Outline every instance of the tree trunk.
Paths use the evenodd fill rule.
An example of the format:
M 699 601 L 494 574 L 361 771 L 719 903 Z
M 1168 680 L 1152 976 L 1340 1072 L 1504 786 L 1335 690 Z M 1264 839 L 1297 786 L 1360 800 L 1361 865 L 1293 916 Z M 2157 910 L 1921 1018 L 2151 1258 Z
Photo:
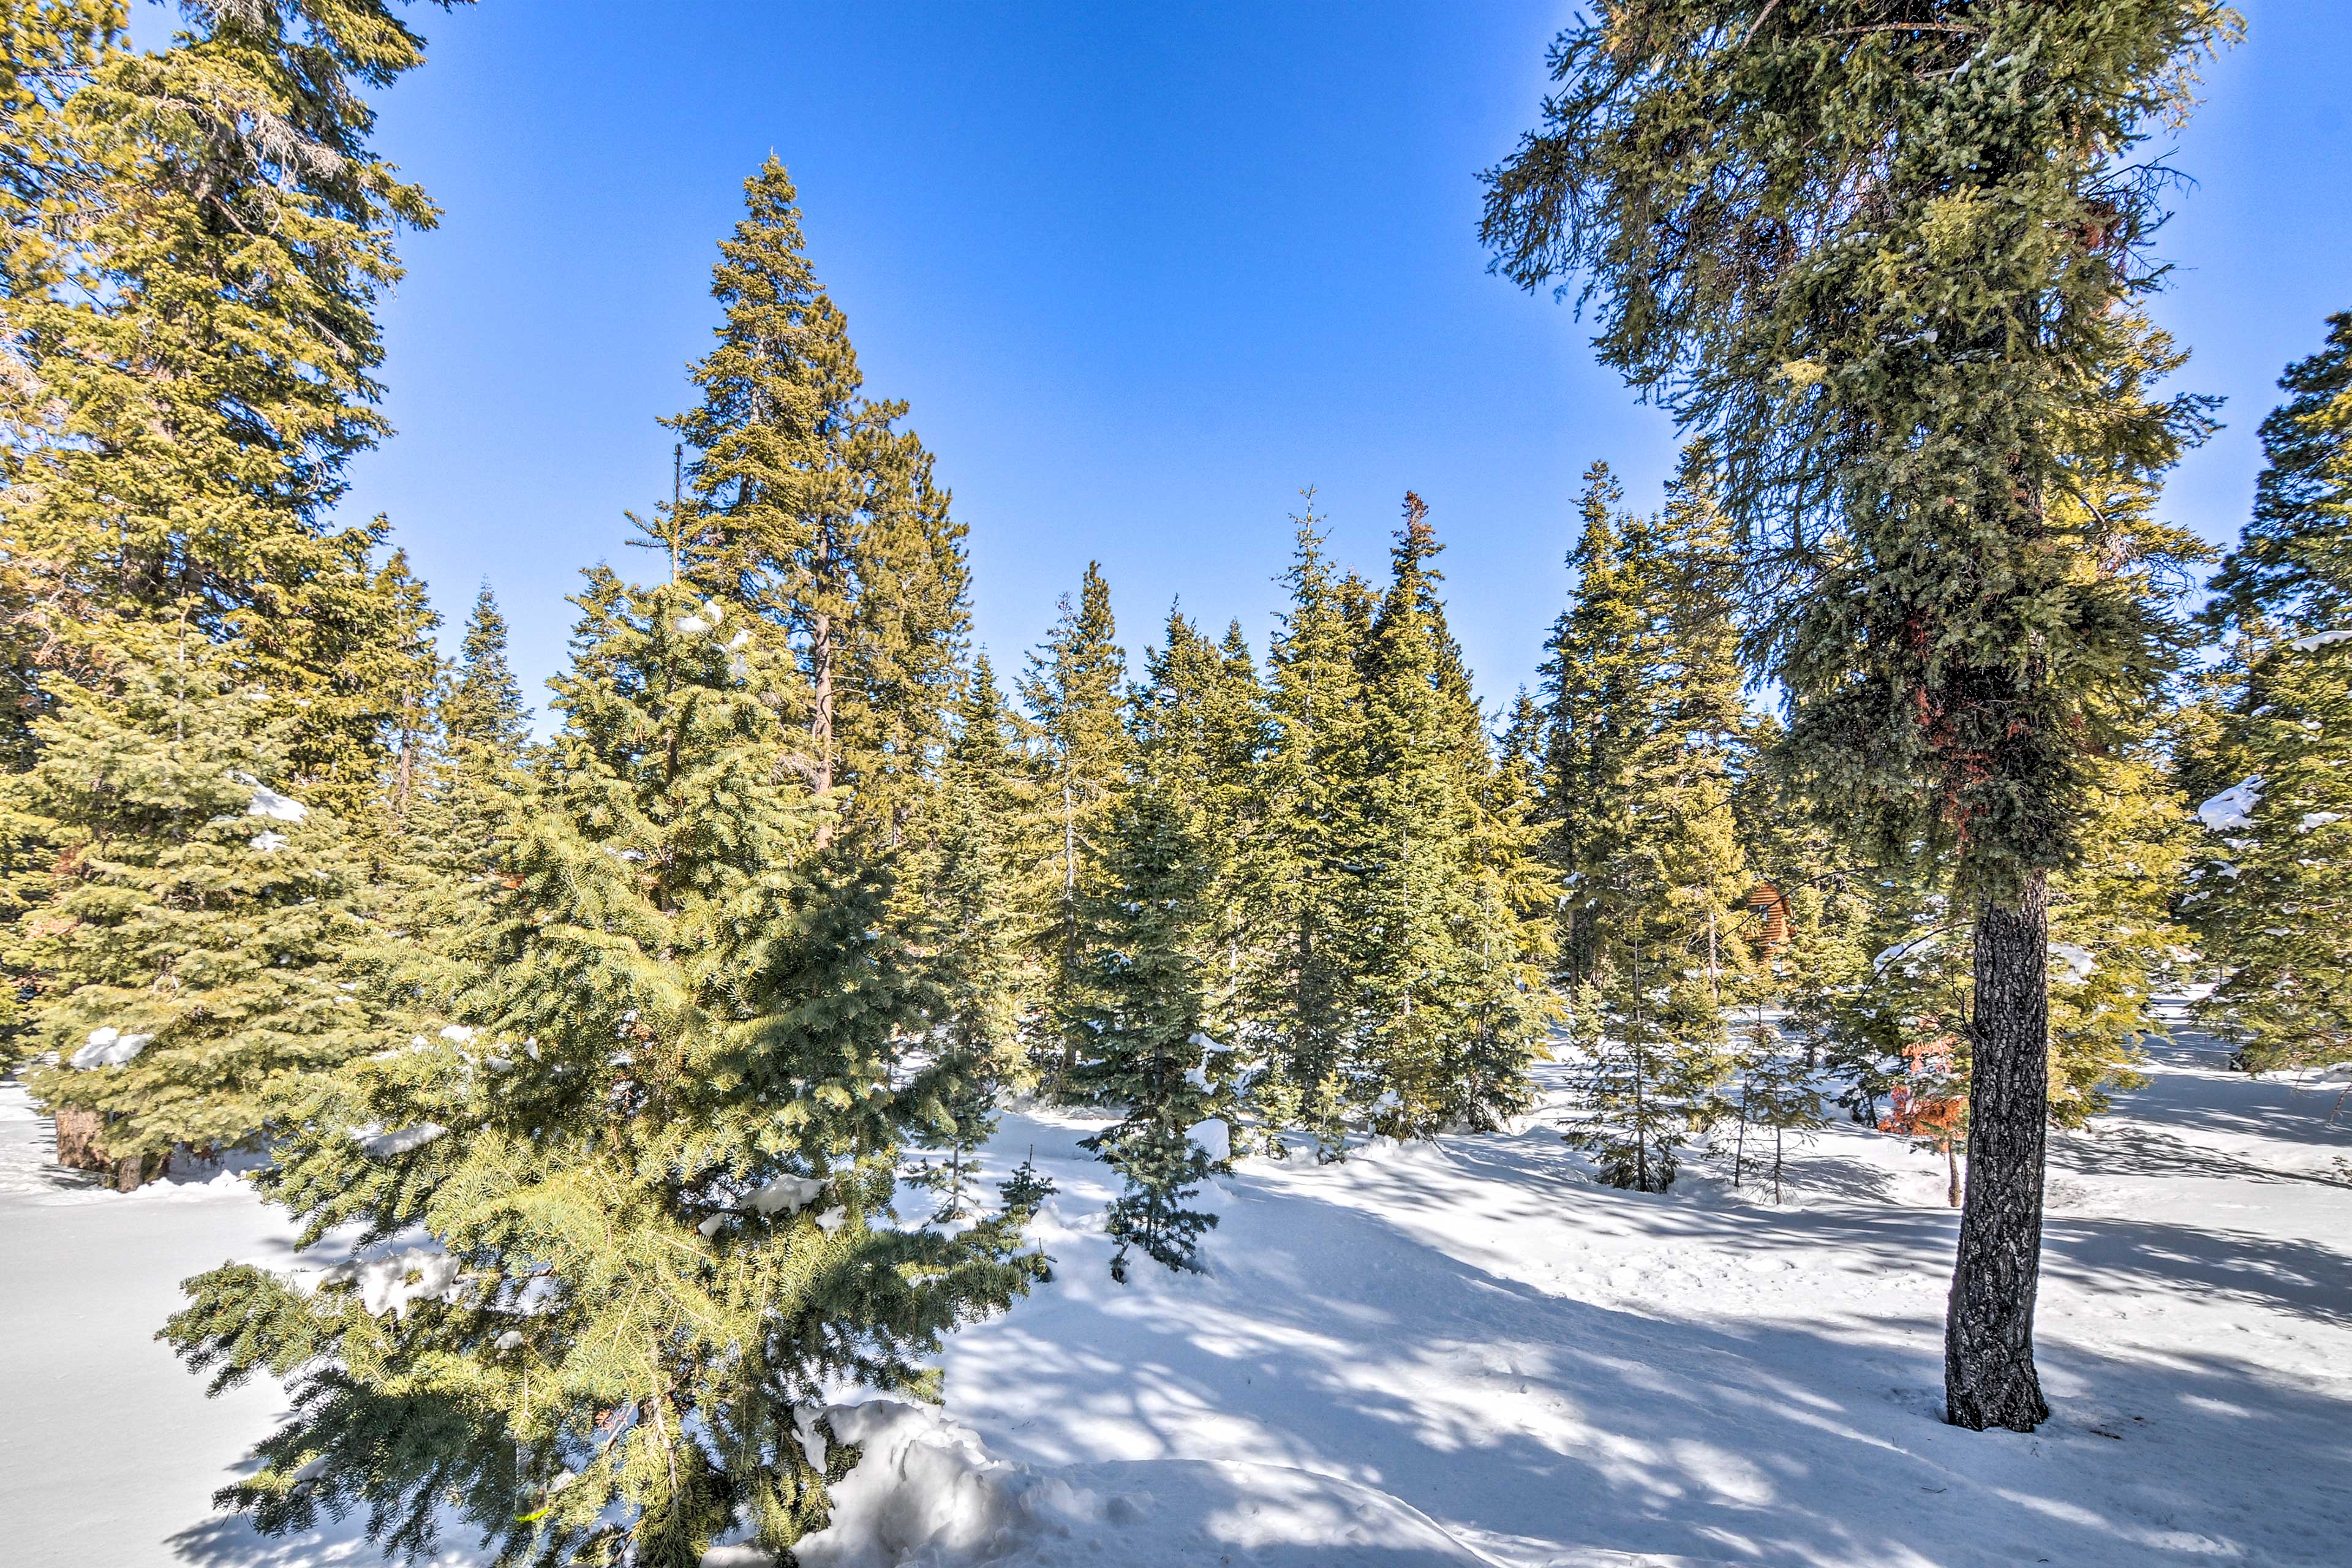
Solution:
M 1948 1206 L 1957 1209 L 1962 1207 L 1963 1191 L 1958 1164 L 1957 1146 L 1953 1141 L 1946 1140 L 1944 1146 L 1948 1167 Z
M 2035 872 L 2013 902 L 1984 902 L 1976 928 L 1968 1166 L 1958 1257 L 1948 1308 L 1946 1347 L 1947 1419 L 1971 1429 L 2032 1430 L 2050 1415 L 2034 1367 L 2032 1341 L 2041 1243 L 2047 1088 L 2047 893 L 2044 875 Z
M 55 1111 L 56 1163 L 67 1168 L 94 1171 L 108 1171 L 112 1163 L 104 1153 L 100 1136 L 104 1120 L 100 1112 L 63 1105 Z

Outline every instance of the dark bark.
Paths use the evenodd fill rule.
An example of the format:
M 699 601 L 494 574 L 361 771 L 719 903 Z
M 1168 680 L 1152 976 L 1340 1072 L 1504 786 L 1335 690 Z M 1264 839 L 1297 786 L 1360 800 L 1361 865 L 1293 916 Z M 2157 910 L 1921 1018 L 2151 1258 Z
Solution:
M 1947 1419 L 1971 1429 L 2032 1430 L 2050 1415 L 2034 1367 L 2032 1340 L 2041 1244 L 2047 1089 L 2047 881 L 2037 872 L 2013 901 L 1988 901 L 1979 909 L 1974 950 L 1974 995 L 1966 1183 L 1958 1258 L 1948 1306 L 1946 1346 Z

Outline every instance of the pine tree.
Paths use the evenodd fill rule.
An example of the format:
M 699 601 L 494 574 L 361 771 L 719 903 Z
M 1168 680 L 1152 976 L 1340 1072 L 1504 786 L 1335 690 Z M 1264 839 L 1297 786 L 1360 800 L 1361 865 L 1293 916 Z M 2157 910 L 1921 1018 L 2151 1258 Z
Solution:
M 1022 694 L 1037 734 L 1037 853 L 1029 903 L 1043 983 L 1033 1053 L 1044 1063 L 1046 1084 L 1057 1091 L 1085 1047 L 1082 1020 L 1090 1007 L 1089 911 L 1103 907 L 1108 881 L 1108 822 L 1129 763 L 1130 744 L 1123 712 L 1124 656 L 1118 645 L 1108 588 L 1097 563 L 1088 563 L 1076 604 L 1065 596 L 1043 649 L 1031 655 Z
M 1625 554 L 1624 534 L 1633 522 L 1622 510 L 1623 492 L 1603 462 L 1588 468 L 1580 504 L 1582 530 L 1567 563 L 1578 577 L 1575 594 L 1551 631 L 1542 672 L 1547 731 L 1541 819 L 1549 829 L 1548 856 L 1565 887 L 1559 913 L 1561 984 L 1570 991 L 1591 981 L 1601 964 L 1615 913 L 1600 870 L 1612 847 L 1622 840 L 1630 759 L 1647 718 L 1647 591 Z
M 1590 1117 L 1575 1139 L 1600 1152 L 1606 1180 L 1658 1191 L 1673 1180 L 1677 1144 L 1718 1106 L 1714 1090 L 1730 1065 L 1727 1015 L 1757 980 L 1744 927 L 1754 878 L 1744 858 L 1736 797 L 1748 722 L 1740 700 L 1728 538 L 1702 449 L 1686 457 L 1659 516 L 1636 519 L 1618 510 L 1622 495 L 1603 465 L 1588 472 L 1581 535 L 1570 563 L 1580 573 L 1574 597 L 1554 628 L 1547 667 L 1546 789 L 1552 862 L 1564 869 L 1566 943 L 1576 1035 L 1591 1065 Z
M 487 583 L 479 590 L 465 627 L 458 659 L 436 694 L 428 725 L 402 750 L 396 862 L 387 868 L 376 897 L 383 906 L 385 931 L 365 954 L 364 987 L 388 1012 L 424 1026 L 467 1010 L 462 998 L 481 974 L 505 882 L 505 854 L 519 828 L 519 815 L 530 795 L 528 714 L 509 661 L 505 620 Z
M 1470 961 L 1464 1029 L 1445 1072 L 1450 1087 L 1447 1121 L 1476 1131 L 1493 1131 L 1533 1103 L 1529 1071 L 1563 1011 L 1547 972 L 1558 888 L 1541 852 L 1546 829 L 1535 817 L 1542 744 L 1542 716 L 1530 693 L 1518 692 L 1496 759 L 1475 784 L 1470 855 L 1473 922 L 1465 941 Z
M 1473 837 L 1469 779 L 1464 774 L 1462 694 L 1453 679 L 1460 665 L 1437 609 L 1433 558 L 1440 549 L 1419 496 L 1407 492 L 1404 526 L 1396 536 L 1390 584 L 1380 604 L 1364 658 L 1366 789 L 1370 861 L 1358 910 L 1364 958 L 1360 979 L 1369 1026 L 1366 1046 L 1379 1128 L 1399 1136 L 1424 1136 L 1443 1127 L 1454 1105 L 1445 1063 L 1460 1019 L 1468 961 L 1463 940 L 1475 915 L 1462 851 Z
M 1214 859 L 1210 851 L 1211 825 L 1200 790 L 1202 677 L 1214 668 L 1213 651 L 1179 615 L 1171 615 L 1167 646 L 1148 652 L 1146 680 L 1134 691 L 1129 775 L 1113 800 L 1101 904 L 1088 921 L 1092 1004 L 1078 1020 L 1085 1047 L 1071 1076 L 1074 1089 L 1123 1111 L 1119 1123 L 1083 1142 L 1120 1173 L 1125 1184 L 1107 1224 L 1118 1247 L 1111 1264 L 1113 1278 L 1124 1282 L 1132 1248 L 1173 1269 L 1194 1265 L 1200 1233 L 1217 1217 L 1188 1206 L 1216 1163 L 1188 1131 L 1213 1110 L 1203 1065 L 1207 973 L 1203 944 L 1214 935 Z
M 1739 1037 L 1734 1067 L 1738 1086 L 1732 1110 L 1739 1123 L 1735 1148 L 1734 1185 L 1741 1183 L 1749 1128 L 1770 1135 L 1769 1166 L 1773 1203 L 1781 1202 L 1785 1147 L 1791 1136 L 1801 1142 L 1808 1140 L 1824 1120 L 1823 1095 L 1811 1070 L 1779 1029 L 1765 1017 L 1759 1000 Z
M 32 973 L 38 987 L 26 1047 L 54 1054 L 28 1076 L 33 1091 L 58 1114 L 60 1161 L 110 1171 L 125 1191 L 160 1173 L 174 1148 L 213 1151 L 254 1145 L 278 1129 L 305 1087 L 362 1047 L 363 1013 L 344 980 L 346 953 L 362 933 L 349 900 L 356 879 L 337 823 L 260 781 L 285 778 L 287 731 L 219 651 L 191 633 L 184 640 L 134 637 L 105 689 L 65 689 L 58 710 L 35 725 L 42 752 L 31 776 L 31 808 L 60 857 L 41 910 L 20 925 L 13 963 Z
M 2046 1121 L 2048 879 L 2080 854 L 2091 762 L 2157 700 L 2183 639 L 2163 595 L 2167 545 L 2058 498 L 2095 493 L 2081 475 L 2158 474 L 2209 426 L 2204 402 L 2153 395 L 2162 361 L 2133 304 L 2162 277 L 2146 252 L 2161 214 L 2161 181 L 2116 178 L 2128 147 L 2188 109 L 2198 58 L 2233 35 L 2237 17 L 2216 0 L 2100 0 L 2066 7 L 1930 0 L 1892 24 L 1879 1 L 1611 0 L 1557 40 L 1543 124 L 1490 174 L 1484 233 L 1498 268 L 1528 288 L 1582 270 L 1598 302 L 1600 356 L 1712 441 L 1727 472 L 1726 500 L 1754 546 L 1759 663 L 1790 692 L 1792 736 L 1869 839 L 1894 849 L 1923 837 L 1952 850 L 1953 895 L 1975 928 L 1970 1178 L 1947 1326 L 1947 1415 L 1958 1426 L 2032 1429 L 2048 1415 L 2031 1357 Z
M 47 6 L 11 38 L 32 50 L 14 85 L 26 110 L 0 130 L 1 159 L 16 173 L 5 262 L 11 374 L 0 386 L 10 550 L 29 580 L 39 660 L 53 676 L 102 682 L 119 617 L 188 622 L 208 642 L 240 642 L 252 682 L 287 721 L 290 777 L 317 804 L 359 823 L 397 713 L 410 587 L 400 562 L 378 565 L 385 525 L 338 526 L 331 518 L 350 460 L 381 438 L 377 291 L 396 279 L 395 229 L 431 226 L 436 210 L 368 148 L 373 115 L 356 86 L 386 86 L 422 61 L 422 44 L 383 0 L 301 7 L 276 1 L 232 7 L 183 5 L 184 29 L 157 53 L 130 47 L 118 5 Z
M 1269 1033 L 1272 1061 L 1253 1097 L 1276 1129 L 1292 1123 L 1310 1131 L 1327 1156 L 1339 1148 L 1348 1083 L 1360 1031 L 1360 930 L 1350 916 L 1370 842 L 1360 647 L 1369 637 L 1369 616 L 1349 612 L 1371 596 L 1360 580 L 1334 574 L 1309 493 L 1307 512 L 1297 518 L 1297 549 L 1285 579 L 1292 595 L 1269 655 L 1266 701 L 1270 723 L 1266 755 L 1255 773 L 1262 848 L 1251 866 L 1250 897 L 1262 911 L 1262 939 L 1249 1009 Z
M 928 1178 L 941 1195 L 940 1218 L 961 1215 L 973 1156 L 996 1126 L 995 1098 L 1000 1087 L 1026 1084 L 1029 1069 L 1019 1035 L 1027 979 L 1016 934 L 1015 879 L 1012 863 L 1020 784 L 1014 721 L 1005 707 L 988 658 L 982 653 L 968 678 L 942 775 L 938 844 L 923 875 L 932 981 L 939 989 L 942 1029 L 937 1043 L 943 1070 L 940 1121 L 918 1141 L 949 1156 Z
M 2352 883 L 2344 871 L 2352 826 L 2352 312 L 2330 317 L 2326 348 L 2289 368 L 2280 385 L 2291 395 L 2260 427 L 2267 462 L 2258 480 L 2253 517 L 2215 580 L 2210 623 L 2234 638 L 2202 736 L 2186 768 L 2210 840 L 2183 903 L 2206 953 L 2225 976 L 2203 1008 L 2209 1026 L 2239 1042 L 2241 1059 L 2253 1070 L 2334 1061 L 2352 1054 Z
M 930 1029 L 929 1006 L 884 917 L 887 867 L 842 843 L 814 846 L 829 798 L 794 784 L 782 763 L 800 741 L 767 698 L 794 652 L 772 634 L 740 640 L 715 583 L 696 584 L 646 590 L 591 572 L 570 673 L 557 684 L 562 721 L 508 865 L 517 882 L 469 1016 L 350 1075 L 376 1126 L 307 1126 L 263 1185 L 306 1222 L 305 1243 L 344 1223 L 376 1249 L 306 1284 L 239 1264 L 200 1276 L 169 1337 L 219 1388 L 265 1369 L 295 1379 L 294 1415 L 259 1447 L 261 1468 L 221 1495 L 271 1534 L 365 1509 L 371 1538 L 390 1551 L 429 1552 L 445 1510 L 478 1527 L 503 1563 L 631 1563 L 688 1568 L 730 1527 L 775 1553 L 828 1517 L 827 1482 L 854 1462 L 806 1413 L 837 1381 L 929 1394 L 939 1375 L 922 1364 L 955 1324 L 1004 1307 L 1043 1267 L 1016 1254 L 1017 1221 L 993 1216 L 953 1234 L 889 1223 L 903 1143 L 939 1101 L 936 1071 L 906 1055 Z M 426 1241 L 396 1251 L 380 1246 L 413 1226 Z
M 1602 1179 L 1612 1185 L 1644 1192 L 1664 1192 L 1678 1172 L 1680 1149 L 1710 1106 L 1721 1068 L 1718 1039 L 1693 1016 L 1702 1010 L 1684 975 L 1685 954 L 1643 944 L 1637 936 L 1613 950 L 1572 1000 L 1585 1065 L 1580 1110 L 1565 1142 L 1595 1155 Z
M 907 405 L 867 399 L 845 317 L 821 285 L 807 255 L 796 191 L 784 167 L 772 156 L 746 184 L 746 215 L 720 247 L 711 289 L 724 313 L 715 347 L 692 369 L 703 402 L 672 422 L 693 452 L 682 531 L 709 551 L 733 602 L 786 630 L 796 651 L 807 740 L 796 764 L 822 791 L 845 790 L 840 820 L 894 847 L 906 841 L 928 797 L 946 738 L 969 622 L 969 574 L 961 538 L 920 441 L 896 426 Z

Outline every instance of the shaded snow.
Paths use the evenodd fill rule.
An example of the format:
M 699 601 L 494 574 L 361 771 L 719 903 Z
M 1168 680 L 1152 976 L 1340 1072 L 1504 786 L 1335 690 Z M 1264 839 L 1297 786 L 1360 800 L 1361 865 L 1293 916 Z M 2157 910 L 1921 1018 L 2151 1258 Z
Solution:
M 1058 1186 L 1034 1227 L 1055 1277 L 1007 1315 L 959 1331 L 946 1354 L 946 1406 L 898 1434 L 903 1466 L 873 1473 L 872 1513 L 836 1542 L 836 1568 L 862 1563 L 1003 1563 L 1286 1568 L 1480 1562 L 1521 1568 L 1733 1563 L 1875 1568 L 2336 1563 L 2352 1530 L 2352 1495 L 2336 1484 L 2352 1451 L 2352 1192 L 2334 1173 L 2352 1154 L 2352 1128 L 2326 1119 L 2343 1082 L 2232 1074 L 2221 1046 L 2195 1037 L 2153 1050 L 2147 1083 L 2085 1132 L 2052 1138 L 2040 1363 L 2057 1415 L 2039 1434 L 1964 1434 L 1940 1422 L 1941 1321 L 1957 1216 L 1944 1205 L 1942 1163 L 1897 1138 L 1839 1123 L 1788 1157 L 1786 1203 L 1730 1187 L 1728 1147 L 1693 1155 L 1668 1194 L 1607 1190 L 1559 1141 L 1561 1068 L 1547 1068 L 1548 1103 L 1524 1133 L 1369 1144 L 1342 1164 L 1244 1158 L 1202 1194 L 1221 1216 L 1197 1275 L 1139 1267 L 1129 1288 L 1111 1283 L 1100 1217 L 1118 1182 L 1076 1146 L 1103 1119 L 1080 1113 L 1005 1114 L 982 1175 L 997 1180 L 1029 1152 Z M 13 1420 L 0 1424 L 0 1509 L 16 1563 L 380 1568 L 359 1519 L 266 1543 L 207 1503 L 283 1406 L 267 1381 L 211 1400 L 150 1336 L 178 1302 L 177 1280 L 230 1257 L 289 1268 L 290 1228 L 231 1178 L 122 1194 L 8 1182 L 38 1168 L 41 1123 L 0 1096 L 0 1380 Z M 982 1545 L 907 1547 L 958 1496 L 944 1521 Z M 902 1483 L 923 1472 L 950 1478 L 915 1498 Z
M 1105 1463 L 1045 1470 L 994 1458 L 975 1434 L 934 1407 L 886 1399 L 828 1409 L 825 1418 L 838 1438 L 861 1447 L 860 1463 L 832 1492 L 835 1511 L 828 1529 L 804 1539 L 794 1551 L 803 1568 L 892 1568 L 917 1562 L 928 1568 L 1110 1562 L 1133 1567 L 1219 1562 L 1295 1563 L 1301 1568 L 1475 1568 L 1489 1561 L 1425 1516 L 1385 1493 L 1335 1477 L 1286 1468 L 1174 1458 Z M 705 1568 L 719 1568 L 731 1559 L 713 1553 Z

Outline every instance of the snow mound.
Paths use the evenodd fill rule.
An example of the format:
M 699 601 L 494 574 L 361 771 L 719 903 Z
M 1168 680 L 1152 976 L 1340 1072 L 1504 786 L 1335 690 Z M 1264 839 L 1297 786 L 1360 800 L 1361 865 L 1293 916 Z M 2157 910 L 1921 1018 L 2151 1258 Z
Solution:
M 1213 1161 L 1224 1162 L 1232 1158 L 1231 1132 L 1229 1125 L 1223 1118 L 1210 1117 L 1187 1128 L 1186 1136 L 1194 1144 L 1202 1148 Z
M 992 1458 L 974 1434 L 934 1407 L 881 1398 L 825 1412 L 836 1438 L 862 1448 L 859 1463 L 833 1490 L 834 1509 L 829 1527 L 801 1541 L 793 1551 L 803 1568 L 1021 1568 L 1111 1561 L 1130 1568 L 1217 1563 L 1244 1553 L 1259 1563 L 1295 1563 L 1300 1568 L 1491 1568 L 1490 1561 L 1394 1497 L 1339 1479 L 1276 1466 L 1190 1460 L 1110 1462 L 1045 1471 Z M 718 1548 L 705 1568 L 729 1561 Z
M 2352 630 L 2338 629 L 2306 636 L 2294 639 L 2291 646 L 2298 652 L 2313 652 L 2346 640 L 2352 640 Z

